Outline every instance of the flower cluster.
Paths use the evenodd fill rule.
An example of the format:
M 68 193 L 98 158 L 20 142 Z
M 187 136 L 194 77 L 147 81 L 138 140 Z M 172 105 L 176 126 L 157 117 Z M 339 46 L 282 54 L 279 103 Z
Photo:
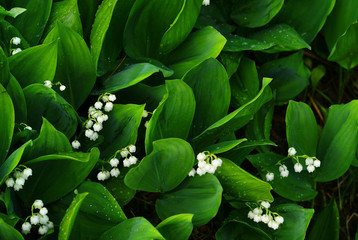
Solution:
M 45 80 L 44 82 L 44 86 L 51 88 L 52 88 L 53 85 L 60 85 L 60 88 L 59 86 L 60 91 L 64 91 L 66 88 L 66 86 L 59 82 L 58 82 L 54 84 L 49 80 Z
M 304 169 L 302 164 L 301 164 L 299 159 L 301 158 L 305 158 L 305 162 L 307 171 L 311 174 L 315 169 L 316 168 L 320 167 L 321 163 L 316 157 L 312 157 L 305 155 L 296 155 L 297 153 L 296 149 L 294 147 L 290 147 L 288 150 L 288 157 L 293 158 L 296 162 L 294 165 L 294 171 L 298 173 L 299 173 Z M 277 163 L 277 165 L 279 165 L 280 176 L 283 177 L 287 177 L 289 174 L 289 172 L 287 168 L 288 167 L 281 163 L 282 160 Z M 270 172 L 269 171 L 266 175 L 266 181 L 270 181 L 274 180 L 274 173 Z
M 193 177 L 196 173 L 197 174 L 201 176 L 207 173 L 214 174 L 217 168 L 217 167 L 221 167 L 222 163 L 222 160 L 215 155 L 207 151 L 206 151 L 199 153 L 197 156 L 198 164 L 198 168 L 195 170 L 194 168 L 190 171 L 188 175 Z
M 18 37 L 13 37 L 10 41 L 10 45 L 19 45 L 21 43 L 21 39 Z M 22 49 L 20 48 L 12 48 L 10 47 L 11 56 L 12 55 L 14 55 L 22 51 Z
M 155 112 L 152 113 L 145 110 L 144 110 L 142 114 L 142 118 L 147 118 L 150 113 L 151 115 Z M 145 128 L 147 128 L 149 123 L 149 121 L 146 121 L 144 124 Z
M 111 171 L 104 170 L 102 169 L 97 175 L 97 179 L 101 181 L 104 181 L 110 178 L 110 176 L 114 177 L 118 177 L 120 175 L 120 171 L 117 167 L 119 164 L 119 160 L 116 158 L 118 153 L 123 157 L 121 158 L 125 158 L 123 161 L 123 166 L 125 167 L 129 167 L 134 164 L 136 164 L 138 159 L 134 156 L 131 154 L 136 152 L 136 146 L 134 145 L 130 145 L 118 151 L 117 151 L 113 157 L 109 160 L 109 164 L 110 164 L 112 168 Z
M 278 229 L 279 225 L 283 223 L 284 222 L 284 218 L 277 213 L 269 210 L 270 206 L 270 203 L 266 201 L 262 201 L 260 205 L 255 208 L 248 213 L 248 218 L 252 219 L 253 221 L 258 223 L 262 222 L 266 224 L 271 228 L 275 230 Z M 263 214 L 263 209 L 265 210 L 265 214 Z
M 112 111 L 113 107 L 113 101 L 117 100 L 116 99 L 116 96 L 112 94 L 105 93 L 99 97 L 97 101 L 94 105 L 89 108 L 88 113 L 88 120 L 84 123 L 86 128 L 85 132 L 85 136 L 89 138 L 90 140 L 95 141 L 99 138 L 98 132 L 100 132 L 103 128 L 103 122 L 104 122 L 108 120 L 108 115 L 104 113 L 101 109 L 103 108 L 105 112 L 109 112 Z M 72 143 L 72 145 L 74 148 L 77 146 L 79 147 L 77 143 L 75 143 L 75 147 Z
M 39 225 L 38 233 L 42 235 L 46 234 L 50 229 L 54 228 L 54 226 L 53 222 L 49 221 L 49 217 L 47 216 L 48 212 L 47 208 L 44 205 L 42 200 L 35 200 L 33 204 L 32 205 L 31 212 L 31 216 L 28 216 L 25 220 L 25 221 L 22 225 L 22 233 L 26 234 L 30 233 L 31 229 L 33 225 Z M 34 212 L 35 208 L 39 210 L 39 212 L 35 213 Z M 30 218 L 30 222 L 26 221 Z
M 25 166 L 22 167 L 26 167 L 25 168 L 22 172 L 18 167 L 15 171 L 13 175 L 13 177 L 9 177 L 6 181 L 7 188 L 8 187 L 13 187 L 15 191 L 18 191 L 23 188 L 23 186 L 28 178 L 28 177 L 32 176 L 32 169 Z M 19 165 L 21 166 L 23 165 Z

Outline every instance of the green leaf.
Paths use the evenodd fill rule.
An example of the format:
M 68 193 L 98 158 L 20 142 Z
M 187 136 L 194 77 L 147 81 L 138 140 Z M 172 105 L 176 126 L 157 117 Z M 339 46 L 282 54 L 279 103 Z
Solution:
M 305 171 L 300 173 L 296 173 L 293 169 L 294 169 L 292 160 L 287 160 L 282 164 L 285 164 L 289 170 L 289 174 L 288 177 L 283 178 L 280 176 L 279 167 L 275 164 L 284 158 L 283 156 L 274 153 L 268 152 L 270 153 L 264 153 L 253 155 L 246 156 L 247 158 L 260 173 L 260 174 L 263 179 L 268 172 L 274 173 L 274 181 L 269 181 L 274 191 L 283 197 L 289 199 L 293 201 L 305 201 L 313 199 L 317 195 L 317 191 L 313 190 L 313 182 L 312 178 L 309 173 Z M 304 162 L 301 162 L 302 165 L 305 165 Z
M 17 47 L 21 47 L 22 49 L 30 47 L 29 46 L 29 45 L 20 32 L 17 28 L 12 25 L 7 21 L 0 19 L 0 45 L 6 54 L 7 55 L 11 55 L 12 49 L 10 45 L 9 44 L 12 38 L 15 36 L 19 37 L 21 40 L 21 45 Z
M 284 23 L 288 24 L 294 28 L 301 36 L 307 43 L 311 43 L 318 33 L 322 28 L 326 21 L 327 17 L 331 12 L 336 2 L 335 0 L 318 0 L 314 1 L 306 0 L 302 0 L 298 1 L 286 1 L 282 8 L 274 20 L 274 22 L 280 23 Z
M 50 17 L 47 24 L 44 34 L 46 36 L 52 29 L 56 27 L 57 22 L 60 22 L 66 26 L 70 28 L 82 36 L 82 25 L 80 17 L 80 15 L 78 7 L 78 0 L 62 0 L 64 1 L 54 2 L 54 3 L 52 8 Z
M 184 41 L 191 31 L 195 24 L 199 15 L 202 3 L 202 0 L 184 0 L 180 11 L 173 22 L 163 36 L 160 43 L 160 47 L 159 51 L 165 54 L 168 53 L 177 47 L 180 43 Z
M 358 18 L 358 12 L 354 10 L 358 8 L 358 2 L 350 0 L 341 0 L 336 2 L 334 8 L 332 12 L 327 19 L 324 30 L 324 34 L 327 45 L 330 51 L 333 48 L 337 41 L 341 36 L 345 34 L 345 33 L 354 21 L 355 22 Z
M 71 235 L 71 239 L 84 239 L 88 240 L 93 239 L 98 239 L 101 234 L 116 225 L 127 219 L 116 200 L 102 184 L 88 181 L 81 184 L 77 189 L 78 193 L 82 194 L 84 193 L 88 193 L 87 197 L 83 201 L 78 211 L 76 220 L 73 224 Z M 72 200 L 76 195 L 72 193 L 50 206 L 49 211 L 53 214 L 51 215 L 58 214 L 62 219 L 64 208 L 66 208 L 70 205 Z M 56 221 L 56 218 L 52 221 Z
M 0 84 L 0 110 L 2 114 L 0 114 L 0 148 L 0 165 L 4 162 L 9 150 L 13 134 L 14 127 L 15 121 L 14 109 L 13 104 L 9 95 L 4 87 Z
M 90 41 L 90 34 L 94 21 L 95 15 L 99 5 L 102 0 L 78 0 L 78 6 L 81 20 L 83 29 L 83 35 L 86 42 L 89 43 Z
M 232 100 L 231 105 L 236 107 L 240 107 L 254 98 L 257 94 L 259 92 L 260 82 L 257 71 L 255 62 L 253 60 L 243 57 L 240 62 L 237 72 L 233 74 L 230 80 L 230 83 L 232 95 Z
M 328 206 L 324 208 L 321 212 L 318 213 L 312 225 L 311 231 L 309 233 L 307 240 L 313 240 L 321 238 L 322 239 L 327 239 L 338 240 L 339 238 L 340 229 L 339 218 L 339 212 L 334 198 L 332 198 Z
M 188 37 L 179 47 L 169 54 L 166 58 L 165 64 L 169 66 L 170 69 L 174 70 L 174 74 L 170 78 L 179 78 L 183 77 L 186 73 L 199 64 L 209 58 L 216 58 L 224 47 L 226 40 L 218 31 L 211 27 L 205 27 L 189 35 Z
M 152 149 L 152 143 L 156 140 L 164 138 L 172 138 L 170 137 L 186 139 L 188 136 L 194 115 L 195 107 L 195 98 L 192 89 L 184 82 L 180 80 L 171 80 L 166 82 L 167 93 L 157 108 L 149 122 L 146 132 L 145 139 L 145 147 L 147 155 Z
M 23 162 L 34 159 L 41 156 L 45 155 L 54 154 L 61 152 L 68 152 L 72 151 L 72 147 L 67 138 L 62 132 L 56 130 L 56 128 L 47 120 L 43 117 L 43 122 L 41 128 L 39 136 L 34 140 L 32 146 L 28 147 L 24 154 L 23 158 Z
M 24 144 L 10 155 L 2 165 L 1 164 L 0 171 L 0 185 L 1 185 L 6 181 L 6 177 L 14 170 L 19 163 L 22 157 L 25 148 L 32 145 L 32 141 L 30 140 Z
M 285 0 L 255 0 L 249 1 L 241 0 L 237 0 L 233 2 L 231 16 L 234 22 L 241 26 L 252 28 L 260 27 L 266 25 L 280 10 Z
M 127 54 L 133 58 L 146 57 L 155 58 L 170 51 L 180 44 L 185 39 L 192 29 L 199 14 L 202 2 L 199 0 L 178 0 L 169 2 L 164 0 L 158 0 L 153 2 L 149 2 L 144 0 L 140 0 L 135 2 L 132 8 L 125 28 L 124 37 L 124 47 Z
M 239 53 L 223 52 L 220 55 L 220 59 L 221 63 L 225 66 L 229 79 L 230 79 L 232 75 L 236 72 L 239 66 L 243 53 Z
M 241 139 L 235 140 L 221 142 L 213 145 L 211 145 L 201 150 L 205 151 L 204 150 L 214 154 L 220 154 L 231 150 L 240 144 L 248 140 L 245 138 Z
M 22 51 L 14 55 L 9 58 L 9 63 L 11 72 L 20 84 L 22 88 L 34 83 L 39 83 L 43 84 L 46 79 L 52 81 L 54 77 L 56 69 L 57 55 L 57 43 L 54 41 L 49 44 L 45 44 L 29 48 Z
M 7 87 L 6 85 L 6 90 L 10 96 L 14 105 L 15 115 L 15 122 L 20 123 L 28 122 L 27 121 L 27 106 L 25 97 L 22 89 L 20 85 L 13 75 L 11 75 Z
M 26 10 L 23 14 L 10 21 L 22 34 L 31 46 L 38 45 L 47 22 L 49 18 L 52 5 L 52 0 L 30 0 L 26 1 L 18 0 L 13 1 L 14 6 L 21 7 L 25 8 Z
M 27 104 L 28 118 L 28 123 L 33 129 L 40 130 L 41 118 L 44 117 L 57 129 L 63 133 L 69 138 L 74 135 L 77 128 L 77 113 L 70 104 L 57 93 L 49 87 L 39 84 L 33 84 L 23 89 Z
M 0 46 L 0 84 L 1 84 L 5 87 L 7 87 L 7 85 L 10 79 L 10 70 L 9 65 L 6 54 L 4 52 L 2 48 Z
M 277 212 L 284 218 L 284 223 L 280 225 L 278 230 L 269 230 L 272 234 L 272 239 L 283 240 L 289 239 L 292 240 L 304 240 L 305 238 L 307 228 L 312 217 L 315 209 L 306 209 L 298 205 L 289 203 L 287 204 L 283 204 L 271 209 Z
M 215 176 L 208 174 L 201 176 L 189 177 L 180 185 L 172 191 L 160 195 L 160 198 L 156 202 L 156 209 L 158 216 L 162 219 L 175 215 L 183 213 L 189 213 L 194 214 L 193 221 L 194 226 L 200 226 L 209 222 L 217 213 L 221 202 L 223 189 Z
M 118 0 L 112 14 L 109 26 L 106 32 L 104 40 L 101 49 L 101 51 L 98 65 L 97 74 L 102 75 L 109 71 L 113 71 L 114 67 L 116 67 L 120 63 L 118 59 L 123 48 L 123 39 L 124 29 L 131 9 L 135 1 L 136 0 Z
M 85 101 L 92 89 L 96 80 L 96 70 L 88 48 L 82 37 L 76 32 L 59 22 L 58 21 L 56 26 L 48 35 L 45 40 L 45 43 L 53 41 L 58 39 L 58 53 L 56 74 L 54 78 L 54 82 L 60 82 L 67 87 L 65 91 L 59 92 L 75 109 L 78 109 L 81 104 Z
M 122 239 L 135 240 L 139 239 L 144 240 L 151 240 L 158 239 L 163 240 L 165 239 L 155 227 L 143 217 L 136 217 L 127 220 L 121 223 L 110 229 L 104 233 L 100 236 L 99 240 L 116 239 Z
M 189 239 L 193 229 L 192 218 L 193 218 L 193 214 L 179 214 L 170 217 L 164 220 L 159 224 L 157 226 L 158 231 L 162 234 L 165 239 L 170 240 L 185 240 Z
M 265 40 L 259 40 L 247 38 L 241 36 L 235 35 L 228 35 L 230 36 L 226 36 L 227 40 L 227 42 L 223 50 L 225 51 L 232 52 L 239 52 L 247 50 L 259 51 L 268 49 L 276 45 L 276 43 L 271 41 L 269 42 Z
M 358 100 L 354 100 L 349 103 L 342 105 L 332 105 L 329 110 L 328 117 L 319 139 L 317 151 L 317 156 L 321 161 L 321 167 L 317 169 L 317 179 L 315 180 L 325 182 L 333 180 L 343 175 L 349 168 L 355 156 L 358 145 L 358 129 L 355 127 L 358 120 Z
M 225 193 L 239 200 L 244 201 L 250 201 L 254 202 L 263 201 L 273 201 L 273 198 L 270 192 L 271 188 L 270 184 L 259 179 L 255 177 L 227 159 L 221 158 L 223 162 L 221 167 L 218 168 L 215 174 L 223 187 Z
M 70 238 L 71 232 L 80 208 L 88 193 L 86 192 L 87 193 L 82 193 L 77 195 L 73 200 L 71 204 L 67 210 L 65 215 L 60 224 L 59 230 L 59 234 L 58 236 L 59 240 L 67 240 Z
M 31 205 L 35 199 L 42 199 L 46 204 L 57 200 L 70 192 L 86 178 L 95 165 L 99 157 L 99 151 L 97 148 L 93 148 L 90 153 L 72 152 L 42 156 L 33 160 L 26 162 L 26 165 L 33 169 L 33 176 L 28 179 L 22 190 L 18 192 L 19 195 L 26 205 Z M 49 183 L 51 183 L 51 187 L 49 188 Z
M 221 137 L 231 133 L 239 129 L 247 124 L 252 118 L 255 113 L 259 110 L 261 106 L 272 98 L 271 90 L 267 87 L 271 80 L 271 79 L 264 78 L 263 81 L 262 88 L 257 95 L 257 96 L 247 103 L 216 122 L 208 128 L 198 136 L 193 139 L 193 144 L 199 149 L 204 147 L 214 142 Z
M 191 70 L 183 77 L 183 81 L 189 85 L 193 90 L 195 96 L 196 106 L 195 113 L 192 125 L 191 134 L 193 136 L 197 136 L 204 130 L 227 114 L 230 103 L 230 86 L 227 74 L 224 67 L 215 59 L 210 58 Z
M 24 240 L 24 239 L 20 232 L 19 232 L 14 228 L 6 223 L 1 217 L 0 220 L 0 239 L 4 239 L 19 240 Z
M 159 140 L 153 142 L 153 150 L 151 153 L 141 160 L 140 164 L 136 167 L 131 169 L 126 175 L 124 181 L 127 186 L 133 189 L 151 192 L 166 192 L 171 190 L 178 186 L 187 176 L 194 164 L 195 155 L 189 143 L 188 143 L 183 140 L 175 138 L 168 138 Z
M 289 147 L 294 147 L 296 150 L 298 155 L 307 155 L 312 157 L 316 156 L 316 149 L 318 141 L 318 128 L 316 120 L 314 115 L 311 109 L 306 103 L 300 102 L 290 101 L 286 113 L 286 132 L 287 140 Z
M 358 58 L 357 56 L 358 52 L 358 48 L 356 44 L 358 40 L 358 21 L 357 21 L 353 23 L 343 35 L 339 37 L 335 45 L 334 45 L 328 58 L 328 60 L 337 62 L 338 64 L 347 69 L 351 69 L 358 65 Z
M 273 78 L 273 82 L 269 85 L 276 90 L 276 102 L 282 103 L 292 99 L 300 93 L 308 86 L 310 73 L 309 69 L 304 65 L 302 52 L 298 52 L 287 57 L 282 58 L 268 62 L 262 65 L 260 69 L 260 76 Z
M 113 110 L 108 114 L 108 121 L 106 121 L 100 134 L 104 136 L 104 141 L 100 146 L 101 152 L 101 156 L 108 158 L 112 156 L 117 150 L 127 146 L 131 144 L 135 144 L 137 140 L 138 130 L 140 123 L 142 119 L 142 114 L 144 109 L 144 105 L 140 105 L 128 104 L 126 105 L 114 104 Z
M 90 39 L 91 45 L 91 53 L 93 60 L 95 64 L 95 68 L 97 71 L 98 62 L 102 48 L 108 28 L 109 28 L 113 13 L 117 3 L 117 0 L 104 0 L 99 7 L 96 13 L 96 14 L 92 28 L 91 33 Z
M 271 240 L 271 238 L 263 231 L 259 228 L 250 225 L 245 222 L 236 220 L 231 220 L 223 225 L 216 233 L 214 237 L 218 240 L 238 239 L 253 240 Z
M 293 28 L 286 24 L 278 24 L 253 33 L 250 37 L 252 39 L 269 42 L 275 44 L 273 47 L 262 51 L 269 53 L 275 53 L 285 51 L 290 51 L 297 50 L 305 48 L 312 49 L 301 37 Z
M 15 7 L 11 9 L 7 12 L 9 13 L 11 17 L 15 18 L 24 12 L 28 10 L 27 9 L 19 7 Z
M 121 71 L 108 78 L 107 78 L 100 82 L 100 90 L 94 91 L 95 94 L 101 94 L 107 92 L 115 92 L 120 90 L 134 85 L 144 80 L 155 73 L 160 72 L 166 77 L 172 75 L 173 71 L 165 67 L 160 67 L 153 65 L 149 63 L 136 63 L 138 64 L 133 64 Z

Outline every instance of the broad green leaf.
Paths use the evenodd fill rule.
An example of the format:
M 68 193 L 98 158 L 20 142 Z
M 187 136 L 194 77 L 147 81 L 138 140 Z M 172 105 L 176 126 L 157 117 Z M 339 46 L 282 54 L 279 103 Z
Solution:
M 223 187 L 225 193 L 239 200 L 244 201 L 258 202 L 259 201 L 273 201 L 273 198 L 270 192 L 272 188 L 269 183 L 263 181 L 255 177 L 238 166 L 229 160 L 224 158 L 221 158 L 223 162 L 221 167 L 218 168 L 215 174 Z
M 269 172 L 274 173 L 274 180 L 269 182 L 275 192 L 285 198 L 289 199 L 293 201 L 305 201 L 313 199 L 317 195 L 317 191 L 313 190 L 313 182 L 311 174 L 307 173 L 305 168 L 302 173 L 295 173 L 293 165 L 293 161 L 289 159 L 281 163 L 286 165 L 288 169 L 289 173 L 288 177 L 284 178 L 280 176 L 279 167 L 276 163 L 284 158 L 283 156 L 274 153 L 268 152 L 270 153 L 264 153 L 253 155 L 246 156 L 247 158 L 260 173 L 261 177 L 265 180 L 265 175 Z M 304 159 L 300 162 L 304 167 Z
M 159 51 L 165 54 L 169 53 L 171 51 L 177 47 L 180 43 L 184 41 L 191 31 L 195 24 L 199 15 L 202 3 L 202 0 L 184 0 L 181 7 L 180 11 L 173 22 L 163 36 L 160 43 L 160 47 Z
M 90 41 L 90 34 L 94 21 L 95 15 L 98 9 L 98 6 L 102 0 L 78 0 L 78 6 L 81 20 L 83 29 L 83 35 L 86 42 L 89 43 Z
M 26 8 L 25 12 L 11 21 L 11 22 L 22 34 L 31 46 L 38 45 L 47 22 L 49 18 L 52 5 L 52 0 L 30 0 L 26 1 L 20 0 L 13 1 L 14 6 Z
M 339 218 L 339 212 L 334 198 L 332 198 L 328 206 L 324 208 L 321 212 L 319 212 L 313 222 L 311 230 L 308 235 L 307 240 L 323 239 L 327 239 L 338 240 L 339 238 L 340 229 Z
M 297 50 L 305 48 L 312 49 L 301 37 L 293 28 L 286 24 L 279 24 L 264 29 L 256 32 L 250 35 L 250 38 L 255 40 L 262 41 L 270 42 L 275 44 L 273 47 L 262 51 L 269 53 L 273 53 L 285 51 L 290 51 Z
M 90 153 L 72 152 L 42 156 L 33 160 L 26 162 L 26 165 L 33 170 L 33 176 L 27 180 L 22 190 L 17 193 L 25 203 L 27 205 L 31 205 L 35 199 L 42 199 L 46 204 L 57 200 L 70 192 L 84 180 L 92 170 L 99 158 L 99 151 L 97 148 L 93 148 Z M 49 183 L 51 183 L 51 187 L 49 187 Z
M 283 204 L 276 207 L 271 210 L 277 212 L 284 218 L 284 223 L 279 226 L 279 229 L 275 230 L 269 230 L 272 235 L 272 239 L 283 240 L 288 240 L 286 239 L 295 240 L 304 240 L 305 238 L 307 228 L 312 217 L 315 209 L 306 209 L 298 205 L 289 203 L 287 204 Z
M 33 84 L 23 89 L 27 104 L 28 120 L 28 124 L 34 129 L 40 130 L 41 118 L 44 117 L 58 130 L 65 134 L 69 138 L 74 135 L 77 128 L 77 116 L 76 112 L 70 104 L 57 93 L 52 89 L 46 86 L 39 84 Z
M 183 77 L 183 81 L 189 85 L 193 90 L 195 96 L 196 106 L 195 113 L 192 125 L 191 134 L 193 136 L 197 136 L 208 127 L 226 115 L 229 109 L 231 93 L 230 90 L 230 86 L 227 74 L 224 67 L 215 59 L 210 58 L 191 70 Z
M 147 155 L 152 149 L 152 143 L 156 140 L 164 138 L 172 138 L 170 137 L 186 139 L 188 136 L 194 115 L 196 103 L 192 89 L 184 82 L 180 80 L 168 80 L 166 84 L 167 93 L 157 108 L 149 122 L 146 132 L 145 139 L 145 147 Z
M 22 13 L 26 11 L 26 9 L 25 8 L 15 7 L 9 10 L 10 11 L 6 11 L 6 9 L 1 6 L 0 7 L 0 15 L 4 15 L 9 16 L 15 18 Z
M 4 87 L 0 84 L 0 112 L 3 114 L 0 114 L 0 148 L 0 165 L 4 162 L 9 150 L 13 134 L 14 127 L 15 121 L 14 109 L 12 101 L 9 95 Z
M 189 239 L 193 229 L 192 218 L 193 218 L 193 214 L 179 214 L 170 217 L 164 220 L 159 224 L 156 227 L 161 234 L 168 240 L 185 240 Z
M 6 89 L 11 98 L 14 105 L 15 115 L 15 122 L 18 123 L 23 123 L 27 121 L 27 106 L 25 97 L 22 89 L 20 85 L 13 75 L 11 75 L 7 87 L 6 85 Z
M 221 63 L 225 66 L 229 79 L 230 79 L 232 75 L 236 72 L 239 66 L 243 53 L 237 52 L 232 53 L 230 52 L 222 52 L 220 55 L 220 59 Z
M 214 237 L 218 240 L 238 239 L 253 240 L 271 240 L 271 239 L 264 231 L 259 228 L 252 226 L 245 222 L 236 220 L 231 220 L 223 225 L 216 233 Z
M 138 64 L 133 64 L 114 75 L 101 81 L 100 84 L 99 90 L 94 91 L 95 94 L 101 94 L 107 92 L 115 92 L 120 90 L 134 85 L 144 80 L 150 76 L 155 73 L 160 72 L 166 77 L 172 75 L 173 71 L 165 67 L 160 67 L 153 65 L 149 63 L 136 63 Z
M 57 44 L 55 41 L 50 43 L 37 46 L 26 49 L 14 55 L 9 58 L 9 63 L 11 72 L 19 83 L 22 88 L 34 83 L 39 83 L 43 84 L 45 80 L 53 80 L 56 71 L 57 59 Z
M 310 107 L 304 103 L 300 102 L 290 101 L 286 113 L 286 132 L 287 140 L 289 147 L 294 147 L 296 150 L 298 155 L 307 155 L 312 157 L 316 156 L 316 149 L 318 141 L 318 128 L 316 120 L 314 115 Z
M 114 17 L 112 15 L 117 4 L 117 0 L 104 0 L 100 5 L 96 13 L 96 14 L 92 28 L 91 33 L 90 39 L 91 45 L 91 54 L 94 62 L 96 71 L 97 71 L 98 62 L 100 55 L 103 43 L 112 18 Z
M 308 86 L 310 73 L 309 69 L 304 65 L 302 52 L 298 52 L 289 56 L 268 62 L 262 65 L 260 69 L 260 76 L 265 77 L 270 77 L 274 79 L 270 85 L 276 91 L 276 102 L 282 103 L 292 99 L 300 93 Z
M 259 91 L 260 82 L 257 71 L 255 62 L 245 57 L 243 57 L 240 62 L 237 72 L 233 74 L 230 80 L 231 92 L 232 92 L 231 99 L 232 97 L 231 104 L 232 106 L 239 107 L 243 105 L 248 102 L 256 96 Z
M 58 50 L 57 67 L 54 82 L 60 82 L 67 87 L 65 91 L 59 92 L 75 109 L 78 109 L 88 96 L 92 89 L 96 80 L 96 73 L 92 58 L 85 42 L 79 34 L 59 22 L 58 21 L 56 26 L 48 35 L 45 40 L 45 43 L 53 41 L 58 39 Z
M 47 24 L 44 34 L 46 36 L 52 29 L 56 27 L 57 22 L 60 22 L 66 26 L 70 28 L 82 36 L 82 27 L 79 10 L 78 7 L 78 0 L 62 0 L 64 1 L 54 2 L 54 3 L 52 8 L 50 17 Z
M 30 140 L 24 144 L 10 155 L 2 165 L 1 164 L 0 171 L 0 185 L 1 185 L 6 181 L 6 177 L 14 170 L 19 163 L 22 157 L 25 148 L 32 145 L 32 141 Z
M 348 29 L 342 36 L 338 38 L 336 44 L 334 45 L 328 58 L 328 60 L 337 62 L 338 64 L 347 69 L 351 69 L 358 65 L 358 56 L 357 58 L 358 50 L 358 45 L 357 47 L 356 43 L 358 40 L 358 21 L 357 21 L 353 23 L 352 24 Z
M 358 13 L 356 10 L 358 7 L 358 2 L 353 0 L 341 0 L 336 2 L 332 12 L 328 17 L 325 25 L 324 32 L 325 39 L 329 50 L 332 50 L 337 41 L 341 36 L 345 34 L 345 33 L 353 22 L 355 22 L 358 18 Z
M 83 193 L 76 195 L 68 209 L 67 208 L 66 213 L 61 222 L 59 228 L 59 232 L 58 239 L 61 240 L 67 240 L 70 238 L 71 232 L 80 208 L 88 193 L 86 192 L 87 193 Z
M 216 122 L 208 128 L 202 133 L 198 136 L 193 139 L 193 144 L 199 149 L 213 143 L 221 137 L 231 133 L 239 129 L 247 124 L 252 118 L 255 113 L 259 110 L 261 106 L 272 98 L 271 89 L 267 88 L 269 83 L 271 82 L 271 79 L 264 78 L 263 81 L 262 88 L 257 95 L 257 96 L 247 103 Z
M 55 154 L 61 152 L 68 152 L 72 151 L 72 147 L 67 138 L 62 132 L 56 130 L 56 129 L 50 122 L 43 118 L 42 124 L 39 136 L 34 140 L 32 146 L 28 147 L 24 154 L 23 158 L 23 162 L 37 158 L 44 155 Z
M 170 69 L 174 70 L 174 74 L 170 78 L 180 78 L 184 76 L 187 72 L 202 62 L 209 58 L 216 58 L 224 47 L 226 40 L 218 31 L 211 27 L 206 27 L 189 35 L 185 41 L 176 49 L 167 56 L 164 63 L 169 66 Z
M 133 189 L 151 192 L 166 192 L 172 190 L 180 184 L 187 176 L 194 164 L 195 155 L 189 143 L 181 139 L 175 138 L 169 138 L 158 140 L 153 142 L 153 149 L 149 155 L 142 159 L 139 165 L 128 172 L 124 180 L 127 186 Z
M 140 123 L 142 119 L 142 114 L 144 109 L 144 105 L 140 105 L 128 104 L 126 105 L 114 104 L 113 110 L 108 114 L 108 120 L 103 124 L 103 128 L 100 134 L 104 136 L 104 141 L 100 146 L 101 152 L 101 156 L 107 158 L 112 156 L 117 150 L 127 146 L 131 144 L 135 144 L 137 140 L 138 130 Z
M 189 213 L 194 214 L 193 221 L 193 226 L 200 226 L 209 222 L 217 213 L 221 202 L 223 189 L 215 176 L 208 174 L 201 176 L 189 177 L 174 190 L 160 195 L 156 202 L 156 210 L 158 215 L 161 219 L 165 219 L 171 216 L 184 213 Z
M 227 40 L 227 42 L 223 50 L 223 51 L 234 52 L 239 52 L 247 50 L 259 51 L 268 49 L 276 45 L 276 43 L 272 41 L 261 40 L 251 39 L 236 35 L 228 35 L 230 36 L 226 36 Z
M 241 26 L 252 28 L 260 27 L 266 25 L 280 10 L 285 0 L 255 0 L 249 1 L 241 0 L 237 0 L 233 2 L 231 16 L 234 22 Z
M 104 41 L 102 45 L 101 52 L 98 64 L 97 74 L 102 75 L 109 71 L 113 71 L 114 68 L 120 63 L 118 58 L 123 48 L 123 39 L 124 29 L 131 9 L 135 1 L 136 0 L 119 0 L 115 6 L 109 26 L 105 35 Z
M 342 105 L 332 105 L 329 110 L 328 117 L 318 142 L 317 155 L 318 159 L 321 160 L 321 166 L 317 170 L 317 179 L 315 180 L 325 182 L 333 180 L 343 175 L 349 168 L 355 156 L 358 144 L 358 128 L 355 127 L 358 120 L 358 100 L 354 100 L 349 103 Z
M 132 8 L 125 28 L 124 37 L 124 47 L 128 55 L 135 58 L 142 57 L 147 57 L 158 58 L 158 56 L 168 53 L 180 44 L 187 36 L 193 28 L 200 11 L 202 1 L 198 0 L 180 0 L 172 1 L 158 0 L 153 2 L 149 2 L 144 0 L 140 0 L 135 2 Z
M 77 189 L 79 194 L 88 193 L 87 197 L 83 201 L 77 213 L 77 217 L 73 225 L 70 239 L 75 239 L 79 240 L 81 239 L 92 240 L 98 239 L 101 234 L 116 225 L 127 219 L 116 200 L 102 184 L 88 181 L 81 184 Z M 53 215 L 56 214 L 54 221 L 58 218 L 62 218 L 65 207 L 66 209 L 71 204 L 72 200 L 76 195 L 72 193 L 51 205 L 49 210 Z
M 143 217 L 136 217 L 127 220 L 115 226 L 102 234 L 98 240 L 119 239 L 138 240 L 136 239 L 147 240 L 163 240 L 165 239 L 155 227 Z
M 10 79 L 10 70 L 9 65 L 6 54 L 5 54 L 3 50 L 0 45 L 0 84 L 2 84 L 2 86 L 7 87 L 7 85 Z
M 299 1 L 286 1 L 280 11 L 276 17 L 273 21 L 279 23 L 284 23 L 288 24 L 294 28 L 301 36 L 307 43 L 311 43 L 318 33 L 322 28 L 326 21 L 327 17 L 331 12 L 337 0 L 318 0 L 314 1 L 306 0 L 301 0 Z
M 19 240 L 24 240 L 24 237 L 22 236 L 20 232 L 19 232 L 14 228 L 6 223 L 1 217 L 0 220 L 0 239 Z
M 208 146 L 201 150 L 203 150 L 208 151 L 214 154 L 217 154 L 224 153 L 231 150 L 240 144 L 248 140 L 245 138 L 242 139 L 234 140 L 221 142 L 213 145 Z

